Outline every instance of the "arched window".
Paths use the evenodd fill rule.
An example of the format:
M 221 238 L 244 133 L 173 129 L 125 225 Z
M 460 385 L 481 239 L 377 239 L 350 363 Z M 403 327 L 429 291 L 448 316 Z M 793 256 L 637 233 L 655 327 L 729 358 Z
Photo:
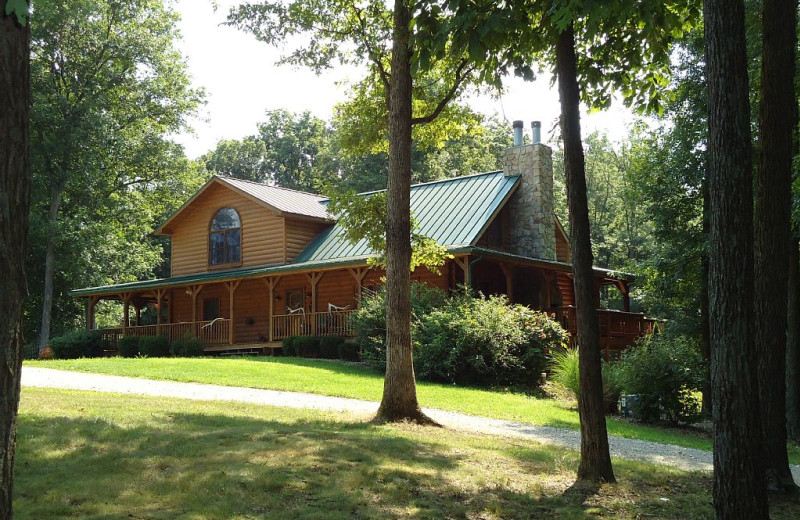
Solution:
M 238 263 L 241 263 L 241 221 L 237 212 L 232 208 L 222 208 L 216 214 L 211 223 L 209 237 L 209 265 L 213 266 Z

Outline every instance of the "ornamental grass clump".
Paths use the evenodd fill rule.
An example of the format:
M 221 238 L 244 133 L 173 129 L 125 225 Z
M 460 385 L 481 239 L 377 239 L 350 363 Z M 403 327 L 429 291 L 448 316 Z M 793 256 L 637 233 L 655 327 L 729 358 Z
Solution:
M 553 354 L 550 367 L 551 379 L 571 392 L 577 401 L 580 394 L 579 363 L 579 356 L 578 349 L 565 349 Z M 602 372 L 604 407 L 607 414 L 617 413 L 618 408 L 617 404 L 621 393 L 621 366 L 617 363 L 603 361 L 602 366 Z

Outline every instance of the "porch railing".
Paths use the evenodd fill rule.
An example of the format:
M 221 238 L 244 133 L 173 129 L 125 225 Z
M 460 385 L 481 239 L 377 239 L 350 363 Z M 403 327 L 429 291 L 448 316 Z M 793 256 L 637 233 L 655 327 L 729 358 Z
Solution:
M 160 331 L 158 325 L 131 326 L 124 328 L 120 327 L 103 329 L 100 330 L 103 341 L 108 345 L 109 349 L 114 350 L 118 349 L 119 339 L 125 336 L 136 336 L 143 337 L 161 335 L 168 337 L 171 342 L 188 335 L 199 338 L 208 345 L 228 343 L 230 338 L 230 319 L 219 318 L 214 320 L 195 322 L 188 322 L 165 324 L 160 325 Z
M 328 336 L 332 335 L 353 336 L 353 331 L 350 319 L 351 310 L 341 310 L 343 311 L 320 312 L 314 313 L 277 315 L 272 317 L 273 340 L 279 340 L 291 336 L 302 335 Z
M 601 344 L 605 348 L 620 349 L 633 344 L 637 338 L 655 332 L 658 326 L 659 320 L 646 317 L 642 314 L 610 310 L 597 309 Z M 568 306 L 554 309 L 557 321 L 570 333 L 573 343 L 577 330 L 576 307 Z

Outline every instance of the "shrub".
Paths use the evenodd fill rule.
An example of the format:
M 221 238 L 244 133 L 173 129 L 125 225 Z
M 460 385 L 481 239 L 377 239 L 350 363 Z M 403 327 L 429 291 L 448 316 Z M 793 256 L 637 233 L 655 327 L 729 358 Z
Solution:
M 118 343 L 118 349 L 120 357 L 131 358 L 136 357 L 139 353 L 140 337 L 136 336 L 125 336 L 120 339 Z
M 283 346 L 283 354 L 287 356 L 297 356 L 298 354 L 296 347 L 296 340 L 298 336 L 289 336 L 291 337 L 284 338 L 282 342 Z
M 352 361 L 356 361 L 360 360 L 359 347 L 357 342 L 346 340 L 339 345 L 339 358 L 345 360 Z
M 102 337 L 101 332 L 96 330 L 80 330 L 52 339 L 49 345 L 53 352 L 55 357 L 61 359 L 75 359 L 83 357 L 97 357 L 103 354 L 105 347 Z
M 345 340 L 343 336 L 334 335 L 336 336 L 324 336 L 319 338 L 319 345 L 320 357 L 326 359 L 340 359 L 340 349 Z
M 173 356 L 180 357 L 195 357 L 202 356 L 204 353 L 205 344 L 201 339 L 187 333 L 181 338 L 174 341 L 171 346 L 171 352 Z
M 169 339 L 165 336 L 162 335 L 158 336 L 149 336 L 141 337 L 139 343 L 139 351 L 142 356 L 153 357 L 166 357 L 170 355 L 170 348 Z
M 692 422 L 699 417 L 699 404 L 692 394 L 701 388 L 704 372 L 702 359 L 698 347 L 692 340 L 682 337 L 659 334 L 644 338 L 637 346 L 626 351 L 620 364 L 621 389 L 628 394 L 636 394 L 639 399 L 639 417 L 646 422 L 654 422 L 663 418 L 671 422 Z
M 320 356 L 320 347 L 319 338 L 312 336 L 297 336 L 295 339 L 295 347 L 299 356 L 304 357 L 315 358 Z

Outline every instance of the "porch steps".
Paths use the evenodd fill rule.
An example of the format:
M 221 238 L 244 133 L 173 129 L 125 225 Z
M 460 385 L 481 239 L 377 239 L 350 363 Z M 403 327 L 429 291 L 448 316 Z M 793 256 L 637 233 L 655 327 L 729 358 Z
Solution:
M 260 342 L 256 343 L 250 343 L 228 344 L 208 346 L 203 351 L 208 354 L 223 356 L 238 355 L 274 355 L 275 348 L 282 348 L 282 342 Z

